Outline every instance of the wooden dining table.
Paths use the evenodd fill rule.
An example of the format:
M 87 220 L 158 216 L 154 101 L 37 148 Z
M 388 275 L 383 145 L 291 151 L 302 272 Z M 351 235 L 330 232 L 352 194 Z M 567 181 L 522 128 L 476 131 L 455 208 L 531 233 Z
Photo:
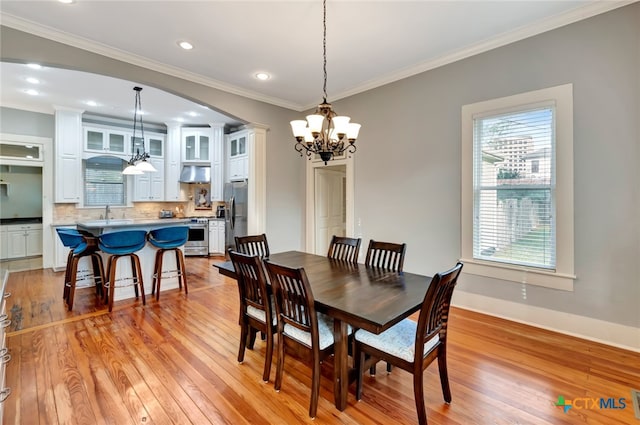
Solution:
M 331 259 L 324 256 L 295 251 L 290 251 L 272 254 L 267 261 L 293 268 L 304 268 L 310 284 L 315 301 L 316 310 L 328 315 L 334 319 L 334 394 L 336 407 L 342 412 L 346 407 L 349 384 L 356 378 L 356 371 L 350 368 L 348 362 L 348 340 L 347 325 L 379 334 L 415 312 L 419 309 L 431 281 L 431 277 L 412 273 L 390 271 Z M 221 274 L 236 279 L 235 271 L 231 261 L 213 264 Z

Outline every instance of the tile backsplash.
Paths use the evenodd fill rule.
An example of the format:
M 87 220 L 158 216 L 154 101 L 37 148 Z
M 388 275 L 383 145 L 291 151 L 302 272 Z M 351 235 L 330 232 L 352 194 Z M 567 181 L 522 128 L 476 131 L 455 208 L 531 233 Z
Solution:
M 198 216 L 214 216 L 217 206 L 222 203 L 214 202 L 209 210 L 195 209 L 194 202 L 135 202 L 132 207 L 120 207 L 116 206 L 110 207 L 110 218 L 153 219 L 158 218 L 160 210 L 171 210 L 179 218 L 181 210 L 183 216 L 187 217 Z M 105 208 L 81 208 L 74 204 L 54 204 L 53 213 L 53 224 L 74 224 L 80 221 L 95 220 L 103 218 Z

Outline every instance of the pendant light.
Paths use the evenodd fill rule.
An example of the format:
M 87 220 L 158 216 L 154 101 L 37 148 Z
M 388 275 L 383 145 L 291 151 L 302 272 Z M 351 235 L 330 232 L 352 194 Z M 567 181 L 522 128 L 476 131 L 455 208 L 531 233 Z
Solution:
M 147 172 L 155 172 L 157 171 L 150 162 L 146 161 L 150 156 L 145 149 L 144 131 L 142 119 L 141 92 L 142 88 L 137 86 L 133 88 L 135 92 L 134 123 L 133 121 L 133 135 L 131 140 L 132 154 L 127 167 L 123 170 L 122 174 L 129 175 L 138 175 Z M 142 153 L 140 153 L 140 149 L 138 148 L 134 150 L 136 140 L 140 140 L 142 144 Z M 136 130 L 139 122 L 140 132 L 140 137 L 136 138 Z

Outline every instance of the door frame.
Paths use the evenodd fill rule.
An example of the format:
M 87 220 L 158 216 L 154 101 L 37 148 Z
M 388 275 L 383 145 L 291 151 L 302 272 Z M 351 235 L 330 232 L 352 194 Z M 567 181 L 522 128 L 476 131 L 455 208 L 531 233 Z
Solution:
M 311 253 L 315 253 L 315 230 L 316 225 L 315 220 L 315 169 L 325 167 L 324 162 L 318 158 L 316 159 L 312 158 L 311 160 L 307 160 L 306 175 L 306 209 L 305 248 L 306 252 Z M 355 183 L 354 162 L 353 155 L 347 155 L 347 157 L 332 159 L 330 165 L 345 165 L 346 178 L 345 199 L 346 214 L 345 233 L 347 237 L 353 237 L 354 233 L 354 212 L 355 204 L 354 200 L 355 190 Z

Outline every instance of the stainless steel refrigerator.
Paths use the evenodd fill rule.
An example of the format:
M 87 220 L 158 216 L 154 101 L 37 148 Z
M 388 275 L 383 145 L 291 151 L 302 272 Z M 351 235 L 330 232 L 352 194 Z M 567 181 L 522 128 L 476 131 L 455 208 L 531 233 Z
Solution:
M 247 217 L 248 183 L 244 181 L 225 183 L 223 195 L 225 203 L 225 252 L 229 249 L 235 249 L 235 236 L 247 236 Z

